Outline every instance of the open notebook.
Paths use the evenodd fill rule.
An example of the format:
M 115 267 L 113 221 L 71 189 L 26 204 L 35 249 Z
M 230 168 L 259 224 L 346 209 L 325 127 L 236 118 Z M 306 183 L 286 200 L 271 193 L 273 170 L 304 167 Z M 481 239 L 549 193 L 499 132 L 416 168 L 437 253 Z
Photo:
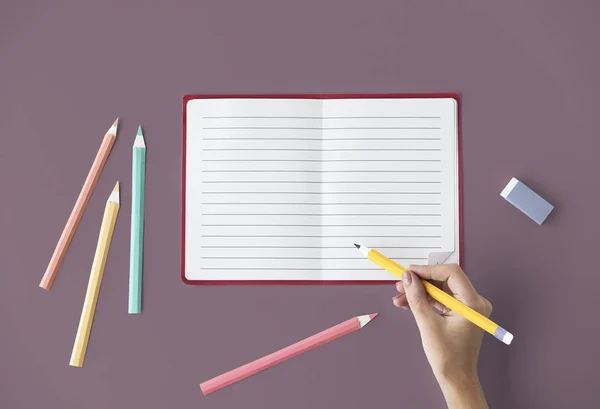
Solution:
M 338 96 L 304 96 L 242 97 L 188 96 L 184 98 L 182 276 L 186 283 L 253 281 L 291 282 L 371 282 L 394 280 L 393 276 L 366 260 L 352 244 L 357 242 L 380 251 L 404 265 L 449 262 L 458 262 L 460 245 L 459 200 L 458 104 L 456 96 L 385 96 L 352 97 Z

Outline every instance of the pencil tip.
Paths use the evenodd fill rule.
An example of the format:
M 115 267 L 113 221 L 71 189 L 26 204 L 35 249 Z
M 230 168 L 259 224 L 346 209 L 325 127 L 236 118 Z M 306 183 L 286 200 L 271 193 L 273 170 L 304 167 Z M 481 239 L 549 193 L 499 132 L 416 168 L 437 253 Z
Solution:
M 360 249 L 361 245 L 357 244 L 358 243 L 353 243 L 356 248 L 359 249 Z
M 111 126 L 107 132 L 107 134 L 113 135 L 116 136 L 117 132 L 117 130 L 119 118 L 117 118 Z
M 134 148 L 145 148 L 145 142 L 142 131 L 141 124 L 138 128 L 137 134 L 134 141 Z
M 109 202 L 118 203 L 116 204 L 120 203 L 119 185 L 119 181 L 117 181 L 115 186 L 113 190 L 109 196 L 108 201 Z
M 377 313 L 371 313 L 373 314 L 369 314 L 370 319 L 376 318 L 375 317 L 379 314 Z
M 358 320 L 359 324 L 361 328 L 368 324 L 374 317 L 378 315 L 378 313 L 371 313 L 373 314 L 364 315 L 356 317 Z

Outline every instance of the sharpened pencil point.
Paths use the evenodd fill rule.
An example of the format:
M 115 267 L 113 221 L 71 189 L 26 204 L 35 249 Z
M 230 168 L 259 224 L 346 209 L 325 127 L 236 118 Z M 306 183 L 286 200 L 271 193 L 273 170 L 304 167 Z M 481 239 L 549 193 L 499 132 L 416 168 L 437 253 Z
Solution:
M 374 318 L 379 314 L 377 313 L 371 313 L 373 314 L 369 314 L 369 316 L 372 320 Z
M 115 136 L 117 135 L 117 131 L 119 118 L 117 118 L 107 132 L 107 134 L 113 135 Z
M 355 247 L 366 257 L 368 258 L 368 255 L 370 251 L 370 248 L 367 247 L 356 243 L 354 243 Z
M 373 314 L 369 314 L 356 317 L 358 320 L 361 328 L 368 324 L 377 314 L 378 313 L 371 313 Z
M 109 202 L 118 203 L 116 204 L 120 203 L 119 184 L 118 180 L 113 190 L 109 196 L 108 201 Z
M 138 128 L 137 134 L 134 141 L 134 148 L 144 148 L 146 147 L 145 142 L 142 131 L 141 124 Z

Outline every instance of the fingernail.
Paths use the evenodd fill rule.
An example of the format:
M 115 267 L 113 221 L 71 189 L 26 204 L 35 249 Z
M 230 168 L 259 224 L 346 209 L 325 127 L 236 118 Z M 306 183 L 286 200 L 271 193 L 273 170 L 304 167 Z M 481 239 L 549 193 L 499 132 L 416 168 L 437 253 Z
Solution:
M 401 289 L 402 282 L 398 282 L 397 281 L 396 286 L 397 289 L 400 293 Z
M 408 285 L 410 285 L 412 280 L 410 273 L 409 274 L 406 270 L 402 275 L 403 280 L 402 280 L 405 286 Z

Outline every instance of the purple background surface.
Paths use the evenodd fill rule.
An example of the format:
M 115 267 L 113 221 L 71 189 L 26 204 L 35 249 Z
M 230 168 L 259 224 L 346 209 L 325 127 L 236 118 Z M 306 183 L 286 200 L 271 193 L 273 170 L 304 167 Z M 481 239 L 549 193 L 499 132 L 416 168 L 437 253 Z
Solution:
M 593 407 L 600 399 L 596 376 L 600 327 L 597 309 L 600 275 L 596 259 L 600 227 L 598 178 L 600 69 L 600 3 L 596 1 L 425 1 L 421 0 L 187 1 L 57 1 L 3 0 L 0 4 L 0 322 L 0 408 L 7 408 L 266 408 L 444 408 L 443 399 L 425 359 L 412 316 L 392 307 L 393 286 L 194 287 L 184 285 L 179 278 L 180 224 L 181 99 L 185 93 L 305 93 L 460 92 L 462 96 L 465 268 L 477 287 L 495 306 L 493 318 L 517 336 L 509 348 L 486 335 L 480 361 L 481 379 L 492 407 L 533 408 Z M 382 313 L 369 327 L 205 398 L 197 383 L 355 315 L 376 311 Z M 117 178 L 122 181 L 122 205 L 107 266 L 84 369 L 68 367 L 105 201 Z M 143 315 L 127 316 L 131 144 L 139 123 L 143 126 L 148 148 Z M 37 286 L 103 135 L 117 115 L 122 118 L 118 139 L 50 293 Z M 498 196 L 513 175 L 520 178 L 557 207 L 541 228 Z

